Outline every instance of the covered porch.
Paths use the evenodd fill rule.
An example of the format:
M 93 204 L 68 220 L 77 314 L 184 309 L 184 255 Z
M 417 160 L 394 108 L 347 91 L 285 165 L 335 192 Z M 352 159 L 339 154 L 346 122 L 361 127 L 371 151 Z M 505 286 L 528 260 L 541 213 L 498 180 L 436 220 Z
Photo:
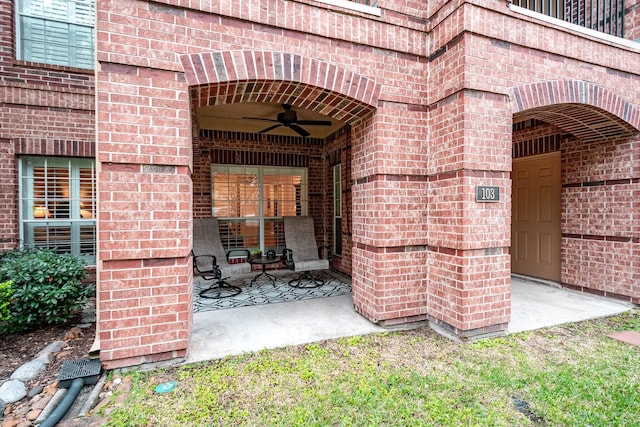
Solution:
M 316 298 L 284 303 L 254 305 L 227 309 L 202 311 L 194 313 L 194 323 L 187 355 L 186 362 L 190 363 L 221 358 L 265 349 L 304 344 L 332 339 L 424 326 L 427 322 L 412 323 L 388 328 L 372 323 L 354 311 L 351 294 L 331 297 Z M 511 283 L 512 316 L 507 333 L 515 333 L 557 325 L 613 315 L 632 309 L 634 305 L 628 302 L 565 289 L 513 276 Z

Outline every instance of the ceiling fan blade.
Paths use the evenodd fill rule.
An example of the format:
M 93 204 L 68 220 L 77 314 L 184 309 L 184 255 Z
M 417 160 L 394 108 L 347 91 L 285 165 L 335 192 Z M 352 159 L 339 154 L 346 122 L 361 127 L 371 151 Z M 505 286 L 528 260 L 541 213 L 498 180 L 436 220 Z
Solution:
M 291 124 L 289 127 L 301 136 L 306 137 L 310 135 L 311 134 L 296 124 Z
M 281 124 L 277 124 L 272 126 L 271 126 L 258 132 L 260 134 L 266 133 L 272 130 L 281 126 L 283 125 Z
M 327 126 L 331 126 L 333 122 L 329 121 L 317 120 L 300 120 L 296 122 L 296 123 L 300 125 L 308 125 Z
M 250 120 L 267 121 L 277 123 L 279 123 L 279 121 L 274 119 L 263 118 L 253 117 L 242 117 L 242 119 L 246 120 Z

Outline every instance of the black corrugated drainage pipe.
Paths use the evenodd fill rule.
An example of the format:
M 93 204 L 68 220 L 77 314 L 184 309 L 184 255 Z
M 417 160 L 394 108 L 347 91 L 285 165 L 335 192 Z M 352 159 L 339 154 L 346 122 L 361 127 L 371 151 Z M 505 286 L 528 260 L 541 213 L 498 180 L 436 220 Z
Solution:
M 54 427 L 61 420 L 72 405 L 85 384 L 84 378 L 76 378 L 71 383 L 71 385 L 68 389 L 59 405 L 55 408 L 47 418 L 39 427 Z
M 78 359 L 80 360 L 65 361 L 58 376 L 60 387 L 68 389 L 62 400 L 46 419 L 40 425 L 40 427 L 53 427 L 62 419 L 74 402 L 84 385 L 95 384 L 101 371 L 101 362 L 97 359 Z

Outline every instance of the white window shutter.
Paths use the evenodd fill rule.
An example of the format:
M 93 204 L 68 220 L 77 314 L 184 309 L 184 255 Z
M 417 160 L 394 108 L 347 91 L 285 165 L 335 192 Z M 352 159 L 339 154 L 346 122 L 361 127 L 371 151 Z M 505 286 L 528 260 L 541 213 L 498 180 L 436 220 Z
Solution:
M 45 33 L 46 33 L 44 20 L 34 18 L 22 17 L 21 34 L 23 59 L 27 61 L 38 62 L 46 62 L 45 41 Z
M 94 3 L 92 0 L 88 1 L 87 0 L 83 1 L 75 1 L 75 7 L 72 8 L 69 15 L 69 21 L 81 25 L 89 26 L 94 27 Z
M 94 0 L 24 0 L 18 3 L 18 25 L 20 29 L 20 37 L 19 44 L 21 59 L 28 61 L 70 66 L 90 69 L 94 67 Z
M 93 52 L 94 48 L 93 43 L 93 29 L 91 28 L 75 26 L 71 26 L 70 56 L 71 58 L 70 62 L 72 66 L 84 68 L 93 68 L 94 64 Z
M 69 45 L 70 41 L 69 26 L 63 23 L 48 21 L 46 25 L 46 39 L 47 63 L 66 65 L 64 64 L 70 65 Z

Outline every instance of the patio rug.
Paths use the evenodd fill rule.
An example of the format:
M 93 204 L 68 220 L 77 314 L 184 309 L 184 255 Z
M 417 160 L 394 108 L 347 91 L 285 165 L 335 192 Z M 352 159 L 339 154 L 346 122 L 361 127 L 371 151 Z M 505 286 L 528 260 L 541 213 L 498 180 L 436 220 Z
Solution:
M 199 297 L 200 290 L 210 286 L 210 282 L 205 281 L 198 277 L 194 277 L 194 311 L 198 312 L 267 304 L 302 300 L 316 298 L 349 295 L 351 291 L 351 285 L 349 280 L 329 271 L 318 271 L 313 273 L 314 276 L 325 281 L 324 285 L 316 288 L 306 289 L 300 289 L 289 286 L 288 281 L 300 274 L 287 270 L 269 270 L 269 274 L 274 274 L 277 278 L 275 285 L 263 277 L 252 287 L 250 285 L 251 281 L 258 273 L 247 274 L 228 281 L 232 285 L 240 287 L 243 291 L 236 296 L 217 299 Z

